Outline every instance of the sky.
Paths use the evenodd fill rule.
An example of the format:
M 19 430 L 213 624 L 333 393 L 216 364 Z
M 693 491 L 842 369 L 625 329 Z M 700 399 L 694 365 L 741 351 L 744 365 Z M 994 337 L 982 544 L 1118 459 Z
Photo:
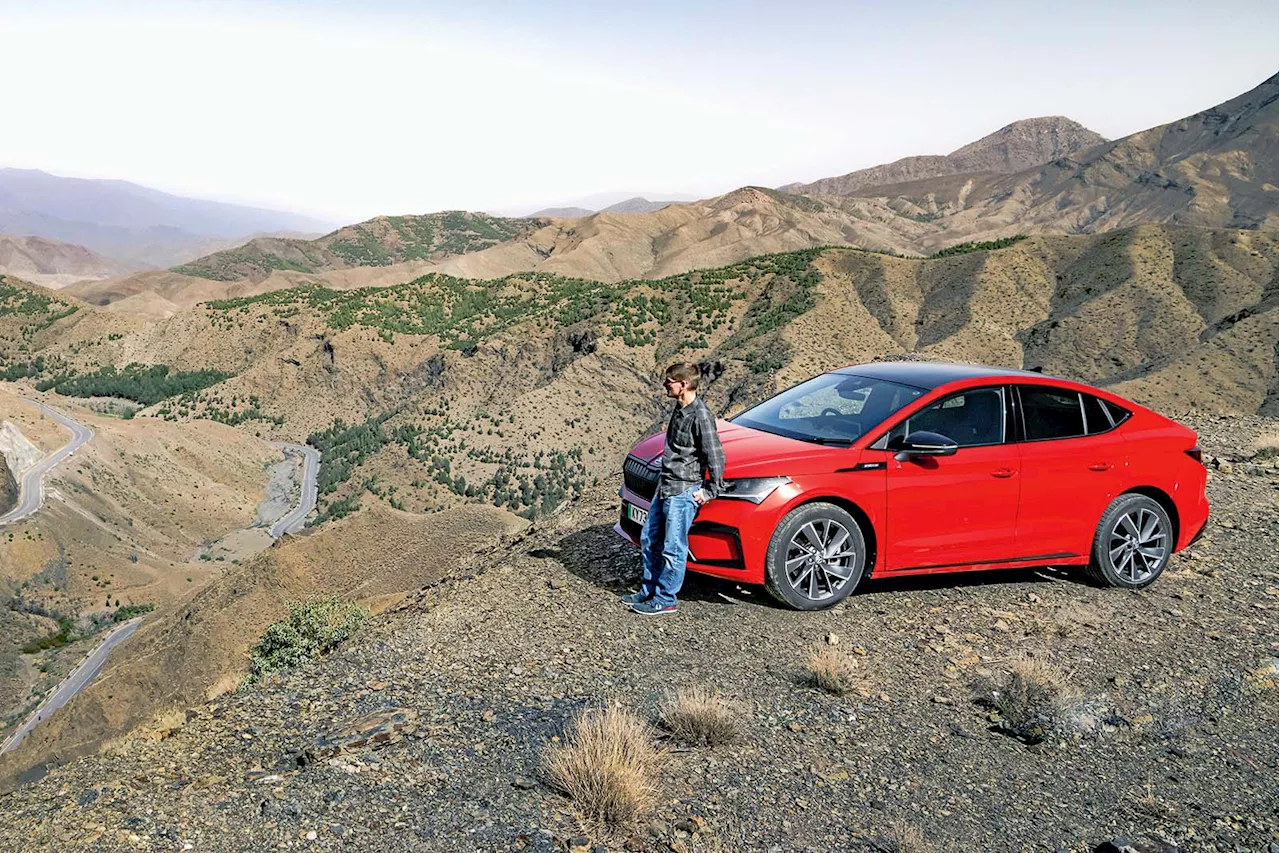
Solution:
M 1112 139 L 1199 111 L 1255 87 L 1280 67 L 1276 0 L 1128 2 L 771 2 L 541 2 L 365 0 L 361 3 L 248 0 L 68 2 L 0 0 L 8 125 L 0 140 L 0 166 L 35 168 L 62 175 L 127 180 L 178 194 L 291 210 L 343 224 L 377 215 L 465 209 L 518 214 L 608 191 L 705 198 L 748 184 L 772 186 L 836 175 L 914 154 L 946 153 L 1020 118 L 1063 114 Z

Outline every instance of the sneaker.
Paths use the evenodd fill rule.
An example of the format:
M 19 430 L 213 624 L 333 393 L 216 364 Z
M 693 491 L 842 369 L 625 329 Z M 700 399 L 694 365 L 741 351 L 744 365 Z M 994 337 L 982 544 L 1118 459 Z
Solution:
M 642 615 L 650 616 L 672 614 L 677 613 L 677 605 L 673 603 L 669 605 L 662 605 L 651 599 L 633 604 L 630 608 L 632 612 Z
M 648 600 L 649 597 L 644 595 L 642 592 L 636 592 L 630 594 L 624 595 L 620 598 L 621 604 L 628 607 Z

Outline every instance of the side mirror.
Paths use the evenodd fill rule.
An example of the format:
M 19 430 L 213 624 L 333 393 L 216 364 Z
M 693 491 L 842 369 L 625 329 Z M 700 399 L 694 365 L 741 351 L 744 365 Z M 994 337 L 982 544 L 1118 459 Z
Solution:
M 945 436 L 934 432 L 920 430 L 913 432 L 894 444 L 891 449 L 898 450 L 894 458 L 898 461 L 903 461 L 912 457 L 925 456 L 950 456 L 955 454 L 958 448 L 957 443 Z

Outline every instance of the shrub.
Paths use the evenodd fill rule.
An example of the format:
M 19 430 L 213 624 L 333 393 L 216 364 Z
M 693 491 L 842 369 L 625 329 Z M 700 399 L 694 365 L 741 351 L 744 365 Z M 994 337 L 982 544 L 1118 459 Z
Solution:
M 810 653 L 806 663 L 807 673 L 812 684 L 834 695 L 843 695 L 865 688 L 866 679 L 859 669 L 856 661 L 846 654 L 827 646 L 819 646 Z
M 979 702 L 998 713 L 997 726 L 1015 737 L 1028 743 L 1038 743 L 1053 735 L 1073 734 L 1088 725 L 1079 691 L 1070 684 L 1061 670 L 1046 661 L 1028 657 L 1013 662 L 1007 672 L 999 680 L 979 682 Z
M 252 651 L 250 672 L 245 681 L 246 686 L 254 683 L 267 673 L 291 668 L 328 652 L 356 632 L 368 620 L 368 612 L 352 602 L 346 602 L 335 596 L 315 596 L 301 602 L 289 602 L 289 617 L 269 625 Z
M 112 621 L 116 623 L 121 623 L 133 618 L 155 610 L 156 605 L 152 603 L 145 603 L 143 604 L 130 604 L 118 608 L 113 615 Z
M 682 743 L 714 746 L 730 742 L 737 738 L 738 733 L 732 707 L 720 695 L 718 691 L 700 687 L 680 689 L 668 699 L 661 712 L 662 724 Z
M 570 797 L 586 822 L 602 828 L 622 828 L 631 825 L 654 805 L 657 789 L 657 770 L 663 754 L 654 746 L 649 726 L 632 712 L 617 706 L 603 709 L 587 709 L 572 722 L 566 744 L 553 746 L 543 755 L 543 770 L 550 785 Z

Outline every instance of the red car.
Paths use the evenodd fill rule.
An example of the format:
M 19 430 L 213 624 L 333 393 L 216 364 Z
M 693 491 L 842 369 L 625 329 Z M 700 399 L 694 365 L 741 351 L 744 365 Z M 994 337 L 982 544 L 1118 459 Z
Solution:
M 886 361 L 819 374 L 718 425 L 726 456 L 726 491 L 700 509 L 690 531 L 688 570 L 764 586 L 781 602 L 804 611 L 829 607 L 849 596 L 863 578 L 1046 565 L 1083 566 L 1091 577 L 1104 584 L 1138 590 L 1156 581 L 1173 553 L 1191 545 L 1207 524 L 1206 474 L 1194 431 L 1141 406 L 1102 390 L 1033 372 L 967 365 Z M 664 437 L 660 432 L 638 443 L 624 461 L 621 516 L 615 531 L 636 544 L 659 476 Z

